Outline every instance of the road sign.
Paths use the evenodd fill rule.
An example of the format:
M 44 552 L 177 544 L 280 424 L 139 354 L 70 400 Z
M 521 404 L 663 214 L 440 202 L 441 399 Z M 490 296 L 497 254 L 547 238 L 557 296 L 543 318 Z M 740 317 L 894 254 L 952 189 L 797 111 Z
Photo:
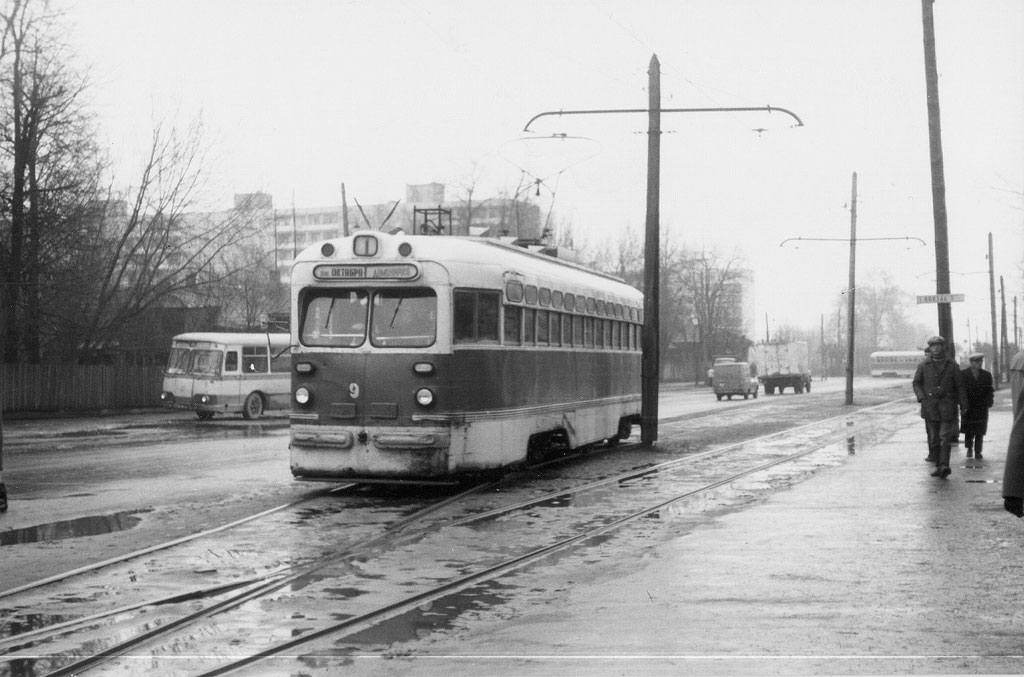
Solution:
M 945 303 L 958 302 L 965 302 L 965 294 L 934 294 L 932 295 L 919 295 L 915 298 L 917 299 L 917 304 Z

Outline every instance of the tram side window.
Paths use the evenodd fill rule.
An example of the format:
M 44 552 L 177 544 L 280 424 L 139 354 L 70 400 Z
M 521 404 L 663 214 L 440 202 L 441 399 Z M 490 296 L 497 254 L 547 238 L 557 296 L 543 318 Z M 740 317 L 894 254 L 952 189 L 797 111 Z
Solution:
M 224 371 L 227 373 L 237 373 L 239 368 L 238 351 L 236 350 L 230 350 L 225 353 Z
M 497 342 L 499 338 L 499 323 L 500 293 L 496 291 L 474 290 L 455 290 L 453 298 L 454 312 L 453 338 L 455 342 Z
M 508 305 L 504 307 L 504 342 L 507 344 L 521 344 L 520 332 L 522 312 L 521 307 Z
M 265 373 L 268 371 L 269 359 L 266 346 L 242 346 L 242 357 L 243 371 L 246 373 Z
M 548 311 L 544 310 L 537 310 L 537 345 L 547 345 L 549 342 L 549 322 Z
M 524 310 L 524 329 L 523 340 L 525 345 L 533 345 L 536 341 L 536 310 L 528 308 Z

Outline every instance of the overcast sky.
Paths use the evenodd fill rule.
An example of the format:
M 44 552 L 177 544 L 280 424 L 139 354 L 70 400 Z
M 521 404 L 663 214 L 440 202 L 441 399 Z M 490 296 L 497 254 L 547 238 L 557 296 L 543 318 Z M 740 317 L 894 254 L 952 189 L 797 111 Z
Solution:
M 613 241 L 629 227 L 642 237 L 645 217 L 647 143 L 645 115 L 542 117 L 524 134 L 525 122 L 541 111 L 646 108 L 649 61 L 658 54 L 663 108 L 779 106 L 798 114 L 804 128 L 782 113 L 663 115 L 661 227 L 678 243 L 730 253 L 738 246 L 757 277 L 757 337 L 766 323 L 817 327 L 822 314 L 831 315 L 847 286 L 852 173 L 858 173 L 857 238 L 922 238 L 862 242 L 857 250 L 857 281 L 868 281 L 872 271 L 886 271 L 912 294 L 935 293 L 935 260 L 920 0 L 497 0 L 61 0 L 72 26 L 69 37 L 91 72 L 93 100 L 112 150 L 128 174 L 157 119 L 187 121 L 200 113 L 218 156 L 218 206 L 230 205 L 232 192 L 269 191 L 277 207 L 339 205 L 341 185 L 363 204 L 403 199 L 406 183 L 446 182 L 450 200 L 476 175 L 478 196 L 516 189 L 524 169 L 544 180 L 538 201 L 585 241 Z M 990 337 L 986 234 L 994 234 L 996 274 L 1006 276 L 1008 300 L 1022 293 L 1020 265 L 1024 255 L 1024 3 L 1018 0 L 937 0 L 934 5 L 953 291 L 967 294 L 967 303 L 953 305 L 956 339 L 965 339 L 967 321 L 983 341 Z M 915 308 L 915 318 L 935 327 L 935 306 Z M 779 243 L 796 237 L 837 239 L 784 247 Z

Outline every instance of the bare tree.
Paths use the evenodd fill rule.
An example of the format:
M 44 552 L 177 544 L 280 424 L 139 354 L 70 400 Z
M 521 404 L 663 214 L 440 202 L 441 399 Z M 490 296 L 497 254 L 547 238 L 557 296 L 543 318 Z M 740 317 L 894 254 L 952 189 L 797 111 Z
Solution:
M 92 120 L 81 102 L 87 79 L 67 64 L 73 63 L 65 46 L 56 38 L 57 16 L 46 13 L 46 5 L 15 0 L 0 8 L 0 156 L 5 160 L 0 168 L 0 210 L 0 259 L 2 299 L 0 316 L 3 326 L 3 360 L 40 361 L 49 299 L 64 278 L 53 272 L 67 267 L 73 257 L 76 232 L 75 215 L 82 203 L 92 198 L 105 163 L 96 144 Z
M 740 346 L 742 321 L 738 314 L 741 310 L 742 284 L 748 272 L 742 267 L 742 258 L 738 252 L 726 256 L 713 249 L 691 254 L 682 273 L 682 281 L 690 294 L 693 315 L 699 332 L 699 342 L 705 363 L 710 364 L 716 351 L 736 353 L 745 346 Z
M 162 305 L 186 305 L 200 301 L 213 286 L 233 275 L 237 267 L 225 265 L 224 253 L 258 235 L 250 211 L 244 209 L 210 213 L 195 211 L 208 171 L 200 122 L 193 122 L 183 132 L 158 125 L 153 134 L 138 185 L 129 191 L 121 203 L 109 196 L 97 212 L 87 231 L 92 240 L 92 274 L 78 298 L 79 313 L 73 318 L 67 318 L 68 328 L 73 328 L 79 352 L 88 353 L 115 342 L 120 329 L 149 310 Z

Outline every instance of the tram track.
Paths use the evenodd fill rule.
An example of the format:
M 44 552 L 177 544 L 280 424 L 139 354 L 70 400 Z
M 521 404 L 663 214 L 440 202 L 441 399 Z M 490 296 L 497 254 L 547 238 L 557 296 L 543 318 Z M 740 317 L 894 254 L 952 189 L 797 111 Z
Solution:
M 173 659 L 174 671 L 186 674 L 221 674 L 334 637 L 334 644 L 423 605 L 526 566 L 682 502 L 797 460 L 858 435 L 866 435 L 873 426 L 872 415 L 894 406 L 900 416 L 908 407 L 887 403 L 858 412 L 691 454 L 657 464 L 568 485 L 560 474 L 549 479 L 536 477 L 537 468 L 508 477 L 489 492 L 480 489 L 430 506 L 393 522 L 379 533 L 306 564 L 244 580 L 225 590 L 208 589 L 214 602 L 190 614 L 174 607 L 171 617 L 157 623 L 151 614 L 144 620 L 157 629 L 133 632 L 129 638 L 118 642 L 88 639 L 89 650 L 65 650 L 63 663 L 50 674 L 75 674 L 104 665 L 130 670 L 141 654 L 151 667 Z M 49 646 L 71 648 L 64 635 L 47 640 L 38 634 L 16 653 L 28 657 Z M 572 505 L 575 519 L 568 525 L 560 516 L 552 525 L 545 515 L 564 510 Z M 760 448 L 756 464 L 739 451 L 743 446 Z M 426 517 L 452 507 L 445 520 L 427 524 Z M 479 545 L 468 549 L 463 542 L 468 534 L 480 534 Z M 345 611 L 324 612 L 321 607 L 340 600 Z M 631 445 L 617 446 L 615 458 L 629 458 Z M 717 478 L 710 481 L 700 464 L 717 468 Z M 170 607 L 197 602 L 193 599 L 167 602 Z M 451 542 L 461 543 L 458 555 L 448 552 Z M 496 531 L 506 536 L 497 545 L 490 538 Z M 0 647 L 13 646 L 17 638 L 4 638 Z M 849 426 L 852 415 L 864 422 Z M 327 622 L 340 613 L 344 620 Z M 145 653 L 130 653 L 145 645 Z M 124 623 L 113 629 L 124 633 Z M 264 621 L 252 621 L 254 612 Z

